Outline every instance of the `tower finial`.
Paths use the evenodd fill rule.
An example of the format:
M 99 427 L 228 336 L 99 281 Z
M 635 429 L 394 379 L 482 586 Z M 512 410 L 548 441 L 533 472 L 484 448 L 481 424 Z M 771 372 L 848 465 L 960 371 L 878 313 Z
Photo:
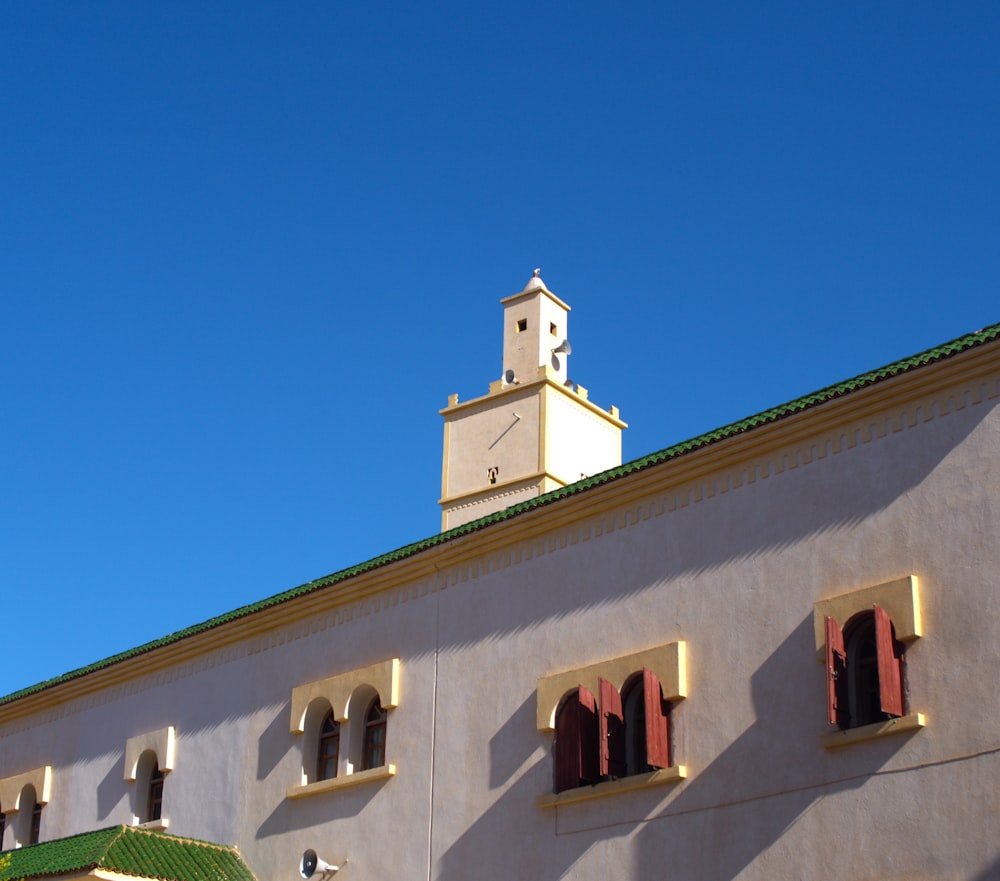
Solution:
M 533 277 L 535 278 L 539 278 L 540 276 L 540 268 L 535 268 L 533 272 Z

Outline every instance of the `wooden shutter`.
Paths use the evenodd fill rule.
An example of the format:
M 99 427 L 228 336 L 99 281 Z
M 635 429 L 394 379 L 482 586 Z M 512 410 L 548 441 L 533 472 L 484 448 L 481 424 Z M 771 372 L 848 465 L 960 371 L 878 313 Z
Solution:
M 555 734 L 555 791 L 559 792 L 579 786 L 581 781 L 595 782 L 599 779 L 598 728 L 596 702 L 592 693 L 581 684 L 575 694 L 567 699 L 557 715 Z
M 876 646 L 881 710 L 885 713 L 897 717 L 903 715 L 901 672 L 901 661 L 895 647 L 891 620 L 884 608 L 874 604 Z
M 626 774 L 625 753 L 625 738 L 624 717 L 620 693 L 611 682 L 603 678 L 599 678 L 599 693 L 600 705 L 599 728 L 599 774 L 603 776 L 622 777 Z
M 827 712 L 828 722 L 845 729 L 849 724 L 849 711 L 847 693 L 846 656 L 843 634 L 837 622 L 831 616 L 825 616 L 826 645 Z
M 643 678 L 643 692 L 645 719 L 646 764 L 655 768 L 666 768 L 670 766 L 669 743 L 669 719 L 664 710 L 664 704 L 660 682 L 651 670 L 644 668 L 642 672 Z
M 588 689 L 581 685 L 578 690 L 580 713 L 580 780 L 590 783 L 596 782 L 600 779 L 599 762 L 599 732 L 597 703 L 594 696 Z

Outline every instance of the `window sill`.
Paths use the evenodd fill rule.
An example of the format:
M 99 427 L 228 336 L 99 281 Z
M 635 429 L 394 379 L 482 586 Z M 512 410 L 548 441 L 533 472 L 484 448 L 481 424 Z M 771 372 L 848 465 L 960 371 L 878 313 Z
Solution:
M 388 764 L 383 766 L 353 773 L 322 781 L 291 787 L 287 791 L 286 796 L 290 799 L 300 798 L 375 781 L 386 779 L 396 774 L 396 765 Z
M 926 722 L 925 715 L 921 713 L 914 713 L 897 718 L 860 727 L 828 733 L 819 738 L 821 745 L 827 749 L 833 749 L 904 732 L 916 730 L 925 726 Z
M 588 786 L 583 786 L 557 793 L 541 795 L 537 799 L 537 805 L 544 809 L 600 798 L 671 783 L 677 782 L 687 777 L 687 768 L 683 764 L 646 773 L 612 780 Z
M 163 831 L 168 829 L 169 825 L 169 818 L 160 818 L 160 819 L 142 822 L 137 821 L 133 823 L 134 828 L 137 828 L 150 831 Z

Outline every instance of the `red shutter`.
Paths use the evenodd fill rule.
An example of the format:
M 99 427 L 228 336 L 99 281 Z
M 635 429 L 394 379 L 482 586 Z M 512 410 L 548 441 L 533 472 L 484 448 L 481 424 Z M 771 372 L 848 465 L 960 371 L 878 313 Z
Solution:
M 585 782 L 593 783 L 598 781 L 600 777 L 599 764 L 599 730 L 597 704 L 594 696 L 588 689 L 581 685 L 578 689 L 580 739 L 580 770 L 579 779 Z
M 830 616 L 825 616 L 826 653 L 827 705 L 828 722 L 845 729 L 849 723 L 849 713 L 847 697 L 846 656 L 842 631 L 836 621 Z
M 645 719 L 646 764 L 655 768 L 666 768 L 670 766 L 669 743 L 669 719 L 665 712 L 661 688 L 658 678 L 651 670 L 643 668 L 643 688 Z
M 900 658 L 896 651 L 891 620 L 883 608 L 874 604 L 876 644 L 881 711 L 893 716 L 903 716 L 903 711 Z
M 558 712 L 556 720 L 555 733 L 555 791 L 559 792 L 578 786 L 580 777 L 580 724 L 579 697 L 575 694 L 566 700 Z
M 611 682 L 603 678 L 599 678 L 600 715 L 599 720 L 599 775 L 604 776 L 620 777 L 625 776 L 625 745 L 624 718 L 620 693 Z
M 598 719 L 595 699 L 592 693 L 582 685 L 565 702 L 559 711 L 556 719 L 555 742 L 555 791 L 559 792 L 580 786 L 581 781 L 595 782 L 599 779 L 598 732 Z

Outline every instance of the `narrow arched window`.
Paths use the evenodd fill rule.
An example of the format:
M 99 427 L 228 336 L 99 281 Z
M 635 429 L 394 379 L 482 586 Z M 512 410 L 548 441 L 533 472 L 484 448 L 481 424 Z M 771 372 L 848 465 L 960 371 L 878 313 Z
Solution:
M 364 769 L 379 768 L 385 764 L 385 754 L 387 719 L 386 711 L 382 708 L 380 700 L 377 695 L 370 706 L 366 715 L 364 739 Z
M 825 618 L 828 720 L 843 729 L 867 725 L 903 715 L 902 661 L 904 648 L 895 638 L 895 629 L 887 613 L 877 603 L 871 610 L 853 616 L 841 631 L 834 619 L 829 616 Z
M 625 756 L 627 775 L 642 773 L 649 769 L 646 758 L 645 703 L 641 678 L 636 677 L 626 687 L 623 699 L 623 713 L 626 723 Z
M 42 806 L 38 802 L 34 786 L 28 784 L 22 790 L 18 800 L 20 806 L 18 814 L 19 818 L 15 831 L 15 846 L 20 847 L 35 844 L 39 841 Z
M 658 679 L 652 671 L 644 668 L 641 673 L 633 677 L 626 685 L 622 701 L 625 730 L 625 762 L 628 776 L 668 767 L 670 763 L 670 743 L 669 722 L 670 704 L 663 699 L 662 688 Z
M 873 613 L 866 613 L 852 621 L 845 632 L 845 648 L 848 661 L 848 695 L 850 716 L 855 726 L 865 725 L 883 719 L 879 689 L 878 660 Z
M 164 772 L 154 760 L 150 773 L 147 801 L 146 817 L 148 822 L 157 821 L 162 818 L 162 809 L 164 778 Z
M 592 692 L 580 684 L 563 702 L 557 712 L 555 722 L 555 771 L 554 788 L 557 793 L 586 784 L 598 782 L 600 776 L 599 761 L 599 727 L 597 703 Z
M 0 851 L 4 850 L 3 843 L 3 839 L 6 827 L 6 814 L 0 809 Z
M 320 726 L 318 742 L 318 754 L 316 780 L 323 780 L 332 779 L 337 776 L 339 759 L 340 743 L 340 723 L 336 721 L 332 708 L 324 716 Z

